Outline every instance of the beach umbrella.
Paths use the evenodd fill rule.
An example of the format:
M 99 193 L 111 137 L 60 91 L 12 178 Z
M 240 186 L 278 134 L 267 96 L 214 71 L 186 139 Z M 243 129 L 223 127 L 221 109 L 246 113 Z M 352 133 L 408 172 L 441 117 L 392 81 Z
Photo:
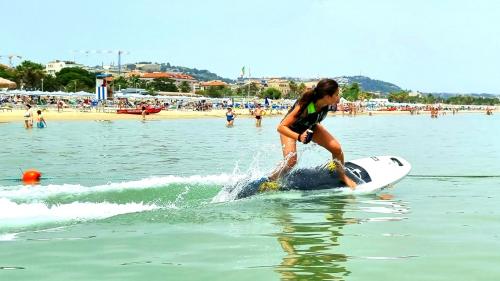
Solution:
M 16 91 L 1 91 L 0 94 L 7 96 L 13 96 L 17 95 Z
M 16 88 L 16 86 L 17 86 L 15 82 L 0 77 L 0 88 Z
M 94 96 L 96 94 L 92 93 L 91 93 L 83 91 L 78 91 L 80 92 L 76 92 L 75 95 L 79 96 L 84 97 Z
M 44 94 L 42 91 L 36 90 L 34 91 L 32 91 L 28 94 L 36 96 L 40 96 Z

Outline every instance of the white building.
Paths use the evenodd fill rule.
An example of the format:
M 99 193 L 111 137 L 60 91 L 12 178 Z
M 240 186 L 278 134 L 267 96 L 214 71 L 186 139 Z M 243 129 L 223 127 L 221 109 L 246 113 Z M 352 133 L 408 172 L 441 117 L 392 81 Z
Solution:
M 409 94 L 410 97 L 419 97 L 419 98 L 423 96 L 422 93 L 421 93 L 417 91 L 411 91 Z
M 54 60 L 56 61 L 52 61 L 46 64 L 45 68 L 45 72 L 50 75 L 55 76 L 55 74 L 59 72 L 61 69 L 69 67 L 78 67 L 82 68 L 83 66 L 79 64 L 77 64 L 71 61 L 66 61 Z

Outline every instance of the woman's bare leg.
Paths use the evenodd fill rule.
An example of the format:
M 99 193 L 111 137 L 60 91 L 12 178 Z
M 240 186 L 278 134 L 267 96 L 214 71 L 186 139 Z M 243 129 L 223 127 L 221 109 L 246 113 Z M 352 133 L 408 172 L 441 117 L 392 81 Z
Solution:
M 344 157 L 342 149 L 340 144 L 322 125 L 318 124 L 315 128 L 313 136 L 313 141 L 326 149 L 331 153 L 333 158 L 339 161 L 343 165 L 337 165 L 337 171 L 339 174 L 339 178 L 348 186 L 352 189 L 355 189 L 356 184 L 353 180 L 346 176 L 343 166 L 344 162 Z
M 296 144 L 296 140 L 287 137 L 280 134 L 280 138 L 282 146 L 282 150 L 284 158 L 284 160 L 273 172 L 269 178 L 271 181 L 275 181 L 280 178 L 284 174 L 285 174 L 289 171 L 296 165 L 297 161 Z

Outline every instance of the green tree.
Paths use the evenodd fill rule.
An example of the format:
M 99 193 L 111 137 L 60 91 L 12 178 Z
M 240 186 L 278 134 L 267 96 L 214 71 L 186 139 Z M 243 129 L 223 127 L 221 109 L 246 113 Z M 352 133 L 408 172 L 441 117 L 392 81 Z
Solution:
M 374 95 L 371 93 L 366 92 L 362 91 L 361 93 L 360 91 L 358 98 L 361 100 L 368 100 L 372 98 L 373 98 Z
M 166 78 L 156 78 L 152 80 L 154 81 L 149 82 L 147 86 L 147 88 L 149 88 L 153 87 L 156 91 L 169 92 L 178 92 L 178 89 L 174 82 L 174 80 Z
M 350 101 L 355 101 L 359 99 L 359 95 L 361 91 L 359 84 L 355 82 L 355 83 L 352 84 L 347 86 L 342 87 L 342 96 L 346 99 Z
M 140 82 L 141 81 L 139 77 L 135 75 L 130 76 L 127 80 L 127 82 L 128 86 L 133 88 L 137 88 Z
M 45 75 L 44 70 L 44 66 L 40 64 L 29 61 L 24 61 L 16 67 L 17 76 L 15 81 L 22 84 L 24 89 L 33 90 L 41 88 L 41 80 Z
M 149 82 L 146 80 L 139 79 L 138 83 L 136 84 L 136 88 L 147 89 L 148 87 Z
M 128 82 L 126 78 L 122 76 L 120 76 L 113 80 L 112 84 L 114 89 L 117 90 L 125 89 L 129 87 Z
M 256 96 L 260 93 L 260 89 L 257 83 L 250 83 L 249 89 L 250 95 L 251 96 Z
M 300 83 L 297 90 L 297 95 L 294 97 L 292 98 L 297 98 L 302 95 L 302 92 L 303 94 L 306 90 L 306 85 L 304 83 Z
M 76 79 L 69 81 L 64 87 L 64 91 L 67 92 L 73 92 L 84 91 L 88 91 L 88 87 L 81 81 L 77 79 Z
M 62 85 L 56 77 L 51 75 L 46 75 L 43 81 L 43 90 L 49 92 L 59 91 L 61 89 Z
M 242 96 L 246 95 L 246 92 L 244 91 L 244 87 L 240 86 L 241 87 L 236 88 L 235 94 L 238 96 Z
M 255 83 L 251 82 L 253 83 L 248 83 L 244 85 L 242 85 L 238 88 L 236 90 L 236 94 L 239 96 L 258 96 L 261 91 L 257 83 Z
M 156 93 L 154 86 L 148 86 L 147 89 L 147 93 L 150 95 L 155 96 L 157 95 L 157 91 Z
M 195 94 L 202 96 L 207 96 L 207 94 L 205 90 L 197 90 L 196 89 Z
M 68 68 L 64 68 L 56 74 L 56 77 L 63 86 L 71 91 L 74 91 L 75 83 L 74 81 L 77 81 L 77 91 L 84 91 L 93 92 L 95 87 L 95 73 L 90 72 L 84 69 L 77 67 L 72 67 Z
M 210 97 L 217 98 L 223 97 L 222 96 L 222 92 L 219 90 L 221 90 L 223 86 L 210 86 L 205 90 L 205 94 Z
M 445 102 L 451 104 L 460 105 L 464 105 L 468 104 L 473 105 L 494 105 L 499 103 L 500 99 L 496 98 L 478 97 L 459 95 L 455 96 L 453 96 L 448 98 Z
M 222 92 L 222 96 L 225 97 L 234 96 L 234 92 L 233 91 L 230 87 L 224 86 L 221 91 Z
M 289 84 L 290 91 L 289 92 L 289 97 L 296 98 L 299 94 L 299 87 L 295 81 L 290 81 Z
M 180 92 L 184 93 L 188 93 L 191 92 L 191 88 L 190 84 L 186 81 L 182 81 L 179 86 L 179 88 Z
M 428 94 L 428 95 L 424 97 L 422 101 L 424 102 L 422 103 L 428 104 L 432 104 L 436 102 L 436 96 L 435 98 L 432 94 Z
M 211 97 L 216 98 L 232 96 L 234 94 L 232 90 L 229 87 L 225 86 L 210 86 L 204 91 L 197 91 L 197 94 L 205 95 Z
M 409 93 L 406 91 L 397 91 L 399 92 L 394 92 L 389 94 L 388 96 L 388 100 L 391 102 L 396 102 L 401 103 L 408 102 L 409 98 Z
M 16 81 L 17 79 L 17 73 L 15 69 L 14 68 L 10 68 L 6 66 L 0 65 L 0 77 L 13 81 Z M 19 83 L 18 84 L 19 86 Z
M 271 87 L 268 88 L 262 92 L 261 97 L 267 97 L 273 99 L 277 99 L 281 98 L 282 93 L 281 92 L 281 91 L 275 88 Z

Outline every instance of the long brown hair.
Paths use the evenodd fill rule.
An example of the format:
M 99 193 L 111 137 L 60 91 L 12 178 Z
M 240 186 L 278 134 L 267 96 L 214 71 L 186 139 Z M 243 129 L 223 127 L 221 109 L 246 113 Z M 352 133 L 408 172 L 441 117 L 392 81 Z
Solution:
M 301 109 L 298 114 L 299 115 L 304 111 L 311 102 L 315 102 L 320 99 L 327 95 L 333 96 L 339 87 L 338 83 L 332 79 L 321 79 L 317 84 L 315 88 L 305 91 L 302 95 L 297 102 Z

